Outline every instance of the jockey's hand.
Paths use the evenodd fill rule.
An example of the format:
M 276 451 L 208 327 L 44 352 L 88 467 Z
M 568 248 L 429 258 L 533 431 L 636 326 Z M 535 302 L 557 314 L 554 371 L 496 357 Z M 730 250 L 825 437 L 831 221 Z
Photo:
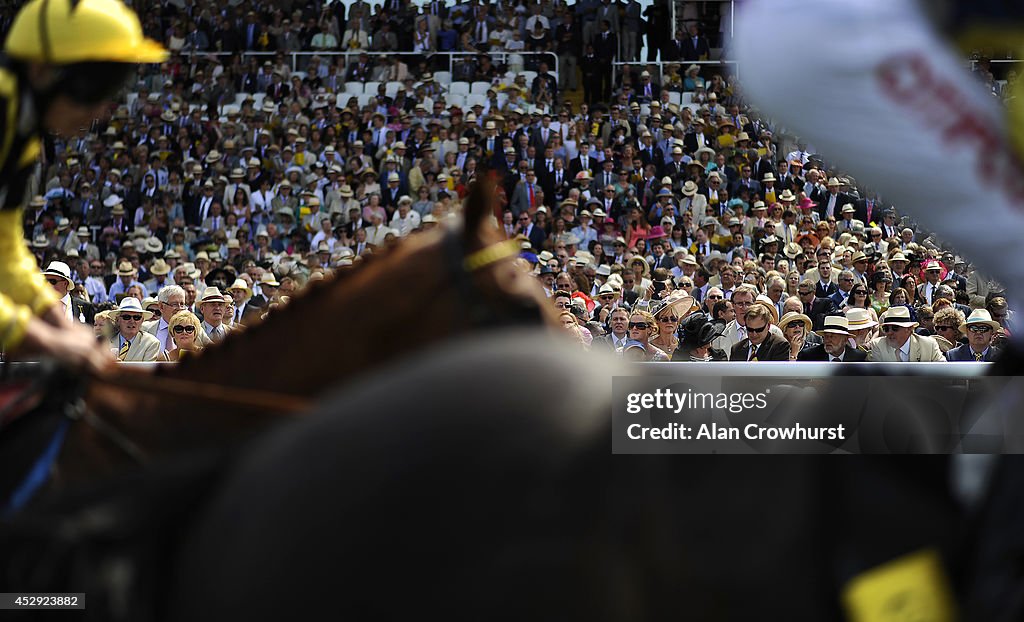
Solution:
M 43 318 L 33 317 L 29 322 L 23 341 L 14 353 L 15 357 L 43 356 L 59 361 L 69 368 L 86 373 L 99 374 L 110 368 L 114 360 L 112 353 L 98 342 L 92 330 L 84 325 L 67 320 L 61 313 L 55 311 L 46 313 Z

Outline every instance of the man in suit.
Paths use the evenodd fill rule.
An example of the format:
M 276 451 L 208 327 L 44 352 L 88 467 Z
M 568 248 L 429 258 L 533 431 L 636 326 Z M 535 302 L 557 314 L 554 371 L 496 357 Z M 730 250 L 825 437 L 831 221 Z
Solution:
M 815 284 L 815 296 L 822 298 L 828 298 L 837 293 L 838 289 L 836 283 L 832 282 L 832 267 L 831 263 L 827 258 L 818 262 L 818 280 Z
M 789 361 L 790 345 L 786 340 L 770 332 L 772 316 L 767 306 L 760 304 L 755 304 L 748 307 L 744 315 L 746 332 L 747 337 L 731 348 L 730 361 Z
M 58 261 L 52 261 L 42 273 L 46 281 L 52 286 L 59 296 L 65 317 L 72 322 L 78 322 L 86 324 L 93 324 L 95 311 L 92 305 L 79 298 L 71 296 L 70 292 L 74 289 L 75 285 L 71 277 L 70 267 L 66 263 Z
M 510 206 L 515 217 L 525 213 L 532 215 L 534 211 L 540 204 L 541 193 L 534 169 L 528 169 L 526 173 L 526 179 L 517 182 L 514 189 Z
M 590 154 L 590 145 L 586 142 L 580 142 L 579 147 L 579 154 L 571 160 L 570 167 L 570 176 L 574 179 L 577 174 L 583 170 L 587 170 L 592 176 L 597 167 L 597 159 Z
M 234 302 L 234 316 L 232 326 L 245 325 L 249 325 L 260 319 L 263 310 L 251 304 L 252 296 L 252 291 L 246 281 L 242 278 L 238 278 L 234 282 L 226 291 L 230 294 Z
M 616 350 L 625 346 L 628 336 L 628 331 L 629 311 L 623 307 L 615 307 L 609 315 L 608 322 L 610 330 L 608 334 L 594 340 L 594 343 L 601 345 L 611 350 Z M 602 286 L 602 292 L 606 287 L 609 295 L 615 290 L 609 285 Z
M 930 337 L 919 335 L 914 332 L 919 323 L 911 321 L 909 308 L 901 305 L 890 308 L 882 317 L 881 324 L 883 336 L 874 339 L 871 343 L 869 360 L 876 362 L 895 362 L 946 361 L 936 340 Z
M 941 264 L 937 261 L 932 260 L 927 262 L 924 267 L 925 282 L 921 284 L 917 287 L 917 294 L 918 298 L 923 300 L 929 305 L 933 304 L 937 297 L 938 290 L 941 285 L 940 280 L 942 269 Z
M 682 42 L 682 60 L 689 61 L 707 60 L 710 56 L 710 46 L 708 40 L 700 34 L 696 23 L 690 23 L 688 30 L 688 36 Z
M 161 350 L 159 341 L 152 335 L 141 330 L 144 321 L 152 318 L 153 314 L 142 309 L 140 301 L 133 297 L 124 297 L 115 313 L 115 325 L 118 333 L 111 339 L 111 348 L 119 362 L 146 362 L 155 361 Z
M 863 351 L 850 347 L 849 340 L 853 335 L 849 332 L 848 318 L 841 316 L 828 316 L 825 321 L 824 328 L 816 333 L 822 338 L 822 344 L 804 348 L 798 355 L 798 361 L 862 362 L 867 360 L 867 354 Z
M 960 327 L 960 332 L 969 339 L 967 344 L 963 344 L 949 350 L 945 354 L 946 360 L 952 362 L 965 362 L 969 361 L 986 362 L 992 362 L 1000 356 L 1002 350 L 992 345 L 1000 325 L 991 318 L 990 312 L 984 309 L 976 309 Z
M 824 326 L 825 317 L 836 313 L 836 308 L 834 303 L 831 299 L 817 296 L 815 290 L 815 285 L 805 279 L 798 286 L 798 295 L 803 306 L 802 312 L 811 319 L 814 330 L 821 330 Z
M 202 327 L 205 332 L 213 342 L 218 342 L 224 339 L 231 329 L 225 322 L 226 303 L 223 295 L 217 286 L 209 286 L 204 291 L 198 305 L 203 318 Z
M 736 288 L 731 297 L 732 304 L 735 311 L 735 319 L 728 322 L 722 334 L 713 341 L 712 346 L 730 355 L 734 347 L 747 338 L 746 321 L 746 311 L 753 306 L 757 295 L 757 290 L 751 284 L 743 284 Z M 715 303 L 725 295 L 720 287 L 709 287 L 702 296 L 710 314 Z M 782 332 L 775 324 L 770 324 L 769 331 L 776 337 L 786 341 Z M 698 270 L 694 277 L 700 276 L 702 271 Z M 695 296 L 699 290 L 696 286 L 693 291 Z M 701 280 L 695 278 L 695 284 Z
M 818 199 L 811 198 L 818 202 L 818 212 L 821 219 L 825 219 L 830 217 L 841 218 L 841 208 L 848 203 L 852 203 L 855 199 L 847 194 L 840 192 L 841 185 L 837 178 L 833 177 L 828 181 L 826 193 Z

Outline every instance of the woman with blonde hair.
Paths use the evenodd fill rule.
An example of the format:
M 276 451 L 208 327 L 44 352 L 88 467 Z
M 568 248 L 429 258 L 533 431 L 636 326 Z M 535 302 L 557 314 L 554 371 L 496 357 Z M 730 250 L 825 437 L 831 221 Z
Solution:
M 586 340 L 580 328 L 578 319 L 569 311 L 561 311 L 558 317 L 559 324 L 570 334 L 573 339 L 578 341 L 581 347 L 585 350 L 589 350 Z
M 168 330 L 175 345 L 174 351 L 162 351 L 158 360 L 171 361 L 177 361 L 184 357 L 186 353 L 194 354 L 202 350 L 203 346 L 199 339 L 202 332 L 200 320 L 191 311 L 183 310 L 174 314 L 168 324 Z
M 662 350 L 650 342 L 659 335 L 658 325 L 653 315 L 647 311 L 635 310 L 630 313 L 627 333 L 629 339 L 622 353 L 626 358 L 632 358 L 628 351 L 634 348 L 640 348 L 643 352 L 643 356 L 638 360 L 649 361 L 667 361 L 671 358 Z

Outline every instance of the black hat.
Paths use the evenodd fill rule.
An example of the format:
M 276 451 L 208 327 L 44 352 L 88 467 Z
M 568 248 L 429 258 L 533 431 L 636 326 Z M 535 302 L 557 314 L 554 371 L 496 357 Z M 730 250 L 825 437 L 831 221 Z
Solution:
M 543 276 L 551 274 L 553 275 L 558 273 L 548 265 L 543 265 L 540 270 L 539 276 Z
M 687 349 L 694 349 L 708 345 L 724 332 L 725 325 L 714 322 L 706 313 L 693 313 L 682 321 L 679 329 L 680 341 L 680 346 Z

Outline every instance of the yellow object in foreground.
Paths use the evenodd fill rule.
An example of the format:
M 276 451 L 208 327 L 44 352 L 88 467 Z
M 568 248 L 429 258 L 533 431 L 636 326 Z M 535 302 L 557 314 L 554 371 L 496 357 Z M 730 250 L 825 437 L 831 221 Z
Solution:
M 21 341 L 32 314 L 40 315 L 50 309 L 58 300 L 56 292 L 42 277 L 35 259 L 28 250 L 22 234 L 22 210 L 18 209 L 0 210 L 0 293 L 0 344 L 5 348 L 15 348 Z
M 934 549 L 925 549 L 893 560 L 858 575 L 848 582 L 843 591 L 842 600 L 848 619 L 853 622 L 901 622 L 911 620 L 927 620 L 931 622 L 953 622 L 956 618 L 950 587 L 939 555 Z

